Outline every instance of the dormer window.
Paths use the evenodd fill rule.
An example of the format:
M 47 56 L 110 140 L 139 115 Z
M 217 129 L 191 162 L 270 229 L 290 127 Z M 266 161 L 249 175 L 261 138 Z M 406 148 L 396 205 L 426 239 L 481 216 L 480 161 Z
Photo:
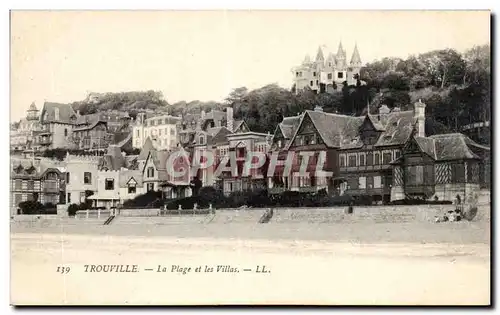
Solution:
M 199 139 L 199 143 L 200 145 L 204 145 L 205 143 L 205 137 L 204 136 L 200 136 Z

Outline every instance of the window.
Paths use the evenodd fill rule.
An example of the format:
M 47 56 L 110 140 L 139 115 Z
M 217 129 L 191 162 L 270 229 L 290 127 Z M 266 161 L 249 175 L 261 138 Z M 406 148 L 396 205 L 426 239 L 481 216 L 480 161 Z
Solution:
M 356 160 L 356 156 L 354 155 L 350 155 L 348 158 L 348 165 L 349 167 L 353 167 L 357 166 Z
M 281 148 L 282 146 L 282 141 L 280 140 L 278 140 L 278 147 Z
M 364 154 L 360 154 L 359 157 L 359 166 L 365 166 L 365 156 Z
M 374 165 L 379 165 L 380 163 L 380 157 L 378 152 L 377 151 L 374 155 Z
M 147 172 L 147 177 L 150 178 L 154 177 L 154 168 L 152 167 L 148 167 Z
M 340 79 L 344 78 L 343 77 L 343 72 L 338 72 L 337 77 Z
M 68 130 L 66 129 L 64 129 L 64 136 L 67 137 L 68 135 Z
M 366 189 L 366 177 L 362 176 L 360 177 L 359 177 L 358 181 L 358 185 L 359 189 Z
M 203 144 L 201 145 L 205 144 L 205 137 L 204 136 L 200 136 L 199 138 L 199 142 L 201 142 L 198 144 Z
M 345 167 L 345 161 L 346 163 L 345 158 L 345 157 L 346 156 L 342 155 L 340 157 L 340 167 Z
M 71 193 L 67 193 L 67 203 L 71 203 Z
M 136 192 L 136 186 L 134 185 L 129 185 L 128 188 L 128 194 L 135 194 Z
M 373 179 L 374 182 L 373 185 L 374 188 L 380 188 L 382 187 L 382 183 L 381 180 L 382 182 L 381 176 L 374 176 Z
M 296 72 L 296 77 L 299 77 L 299 72 Z
M 319 85 L 319 81 L 317 79 L 316 81 L 316 85 Z
M 136 135 L 138 138 L 140 134 L 139 131 L 139 130 L 137 130 Z
M 329 81 L 330 80 L 332 79 L 332 73 L 328 73 L 327 77 Z
M 80 202 L 85 202 L 85 197 L 86 199 L 85 193 L 86 192 L 80 192 Z
M 147 191 L 154 191 L 154 183 L 148 183 L 147 186 Z
M 310 86 L 313 86 L 313 81 L 310 81 Z
M 396 149 L 395 154 L 396 159 L 400 157 L 401 155 L 401 151 L 397 150 Z
M 114 179 L 105 179 L 105 190 L 114 190 Z
M 366 154 L 366 165 L 368 166 L 372 166 L 373 164 L 373 154 L 374 153 L 370 152 Z
M 406 180 L 408 185 L 419 185 L 423 184 L 423 166 L 419 165 L 415 166 L 409 166 L 407 170 Z
M 387 152 L 383 153 L 383 164 L 390 164 L 390 163 L 392 160 L 392 156 L 391 152 Z
M 159 136 L 163 135 L 162 134 L 163 129 L 159 129 Z
M 452 183 L 464 183 L 465 181 L 465 168 L 463 163 L 453 163 L 455 164 L 451 164 L 452 176 L 451 181 L 452 179 Z
M 317 73 L 315 71 L 314 73 L 313 71 L 313 75 L 315 78 Z
M 369 189 L 373 188 L 374 181 L 374 177 L 372 176 L 367 176 L 366 181 L 366 187 Z
M 66 184 L 69 184 L 70 180 L 70 174 L 68 171 L 66 174 Z
M 173 128 L 171 130 L 170 128 L 170 133 L 173 137 L 174 136 L 176 132 L 174 128 Z
M 89 172 L 84 172 L 84 184 L 91 184 L 92 180 L 92 174 Z

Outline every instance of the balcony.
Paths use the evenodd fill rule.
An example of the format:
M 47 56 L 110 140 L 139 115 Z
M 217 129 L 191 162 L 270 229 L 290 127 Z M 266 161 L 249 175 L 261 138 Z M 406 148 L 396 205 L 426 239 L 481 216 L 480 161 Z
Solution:
M 43 187 L 42 192 L 44 193 L 51 194 L 55 194 L 60 192 L 58 191 L 60 191 L 58 187 Z
M 41 138 L 39 141 L 39 144 L 42 145 L 50 145 L 52 143 L 52 139 L 51 138 L 43 137 L 45 138 Z

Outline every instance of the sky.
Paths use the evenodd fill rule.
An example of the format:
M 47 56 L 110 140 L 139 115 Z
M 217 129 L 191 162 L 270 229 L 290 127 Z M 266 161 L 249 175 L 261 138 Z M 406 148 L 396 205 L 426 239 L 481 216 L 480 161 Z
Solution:
M 89 92 L 112 92 L 150 90 L 160 90 L 169 103 L 185 100 L 222 101 L 233 88 L 244 86 L 252 90 L 274 82 L 288 89 L 292 84 L 292 67 L 301 63 L 307 53 L 314 59 L 319 45 L 335 53 L 341 40 L 349 61 L 356 43 L 364 63 L 391 56 L 405 58 L 412 54 L 418 54 L 437 49 L 452 48 L 462 52 L 474 45 L 490 43 L 490 12 L 486 11 L 12 11 L 11 16 L 11 120 L 18 120 L 26 115 L 26 111 L 33 101 L 40 110 L 44 101 L 67 103 L 84 99 Z

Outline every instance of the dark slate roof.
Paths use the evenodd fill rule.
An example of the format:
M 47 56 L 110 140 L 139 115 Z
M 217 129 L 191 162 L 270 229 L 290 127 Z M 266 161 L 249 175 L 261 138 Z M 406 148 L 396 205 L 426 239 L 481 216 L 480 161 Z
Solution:
M 464 135 L 459 133 L 452 133 L 448 134 L 434 135 L 429 138 L 434 140 L 435 144 L 435 149 L 437 160 L 447 160 L 470 159 L 480 159 L 477 155 L 472 152 L 468 145 L 473 145 L 476 143 Z
M 11 163 L 10 167 L 11 173 L 11 178 L 30 178 L 35 179 L 40 178 L 48 171 L 53 171 L 59 174 L 62 172 L 57 168 L 62 167 L 62 163 L 57 161 L 45 158 L 37 158 L 38 162 L 38 166 L 36 168 L 33 163 L 33 159 L 29 158 L 11 158 Z
M 242 125 L 246 122 L 243 120 L 234 120 L 233 125 L 233 129 L 234 131 L 241 127 L 241 125 Z
M 427 154 L 434 159 L 437 159 L 435 147 L 435 143 L 434 139 L 427 137 L 415 137 L 415 139 L 419 146 L 422 151 Z
M 299 125 L 302 116 L 298 114 L 298 116 L 285 117 L 281 123 L 280 122 L 279 126 L 283 135 L 285 139 L 289 139 L 293 137 L 295 130 Z
M 124 168 L 128 168 L 127 161 L 123 155 L 122 155 L 120 147 L 114 145 L 110 145 L 107 149 L 107 153 L 102 157 L 99 168 L 102 169 L 104 168 L 110 170 L 119 170 L 123 167 Z
M 120 172 L 119 177 L 119 187 L 124 188 L 126 188 L 129 182 L 133 178 L 137 184 L 138 188 L 143 186 L 143 175 L 141 170 L 125 170 Z
M 128 133 L 126 137 L 120 141 L 119 141 L 114 144 L 122 149 L 126 148 L 128 149 L 132 149 L 132 133 Z
M 142 160 L 146 160 L 148 157 L 150 151 L 154 150 L 154 147 L 152 142 L 150 138 L 148 137 L 145 141 L 144 145 L 143 146 L 137 159 L 137 160 L 141 161 Z
M 306 111 L 306 115 L 310 117 L 318 132 L 327 146 L 330 147 L 341 147 L 359 136 L 359 128 L 366 117 L 357 117 L 314 111 Z
M 329 147 L 335 147 L 345 149 L 357 148 L 362 146 L 362 141 L 360 137 L 360 129 L 365 119 L 369 119 L 373 124 L 375 129 L 381 132 L 380 136 L 375 146 L 385 146 L 402 145 L 408 140 L 412 133 L 415 120 L 413 111 L 397 111 L 389 113 L 380 118 L 378 115 L 360 116 L 350 116 L 309 110 L 305 112 L 310 118 L 325 143 Z M 295 128 L 293 138 L 299 128 Z
M 49 102 L 45 102 L 41 114 L 41 123 L 48 123 L 53 122 L 57 123 L 72 124 L 76 123 L 77 116 L 71 105 Z M 56 110 L 60 111 L 59 112 L 59 117 L 57 120 L 56 114 Z M 73 117 L 75 119 L 70 119 Z
M 225 127 L 222 127 L 218 132 L 213 135 L 212 141 L 211 141 L 213 145 L 222 144 L 228 143 L 229 141 L 227 137 L 229 135 L 233 133 Z
M 74 128 L 73 131 L 80 131 L 91 130 L 97 126 L 97 125 L 102 124 L 107 125 L 107 122 L 98 120 L 96 122 L 95 120 L 92 124 L 81 126 L 83 127 Z
M 381 123 L 385 121 L 385 131 L 381 135 L 379 139 L 376 144 L 376 146 L 383 146 L 400 145 L 406 143 L 410 137 L 412 133 L 415 123 L 414 113 L 410 110 L 411 111 L 396 111 L 385 115 L 385 119 L 381 119 Z

